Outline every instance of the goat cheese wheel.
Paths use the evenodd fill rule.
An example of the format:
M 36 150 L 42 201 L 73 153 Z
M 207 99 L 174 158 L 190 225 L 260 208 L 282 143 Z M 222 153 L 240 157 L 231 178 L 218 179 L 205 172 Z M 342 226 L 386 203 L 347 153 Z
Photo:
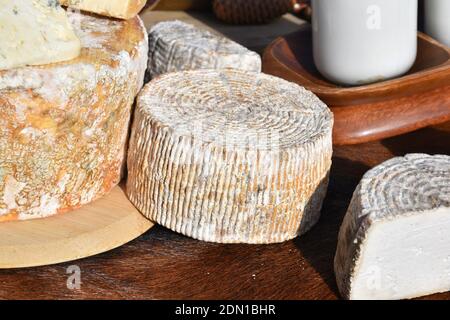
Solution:
M 127 21 L 112 20 L 69 12 L 69 17 L 82 48 L 80 56 L 69 61 L 40 66 L 33 66 L 0 71 L 0 221 L 44 217 L 75 208 L 88 203 L 106 194 L 119 182 L 125 157 L 125 147 L 128 133 L 130 116 L 134 99 L 143 84 L 148 52 L 147 33 L 140 18 Z
M 201 69 L 217 69 L 232 68 L 248 71 L 261 72 L 261 57 L 256 53 L 227 38 L 212 34 L 208 31 L 199 29 L 189 24 L 179 21 L 165 21 L 157 24 L 150 29 L 149 34 L 149 54 L 148 77 L 154 78 L 160 75 L 171 72 Z
M 65 10 L 61 8 L 57 0 L 45 0 L 23 1 L 0 0 L 0 70 L 9 69 L 31 65 L 39 65 L 59 62 L 76 58 L 80 53 L 80 41 L 76 36 L 70 23 Z
M 403 157 L 394 158 L 378 166 L 366 173 L 356 190 L 340 230 L 337 252 L 335 258 L 335 270 L 338 286 L 343 297 L 350 299 L 407 299 L 450 290 L 450 156 L 441 155 L 410 154 Z
M 162 76 L 148 84 L 139 96 L 132 131 L 128 161 L 127 195 L 140 211 L 150 219 L 172 230 L 197 239 L 213 242 L 230 243 L 274 243 L 289 240 L 309 230 L 319 219 L 322 202 L 326 193 L 332 153 L 332 133 L 333 117 L 326 105 L 310 92 L 297 85 L 278 78 L 262 74 L 235 70 L 199 70 L 174 73 Z

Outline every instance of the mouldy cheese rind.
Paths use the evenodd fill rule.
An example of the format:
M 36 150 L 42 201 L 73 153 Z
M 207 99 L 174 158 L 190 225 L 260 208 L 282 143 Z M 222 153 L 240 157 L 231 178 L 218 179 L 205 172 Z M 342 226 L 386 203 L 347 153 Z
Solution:
M 136 16 L 144 7 L 146 3 L 146 0 L 60 0 L 61 5 L 68 6 L 68 7 L 85 11 L 92 12 L 97 14 L 116 18 L 125 19 L 130 19 Z
M 394 158 L 378 166 L 366 173 L 355 192 L 340 230 L 337 250 L 335 258 L 335 270 L 337 282 L 342 296 L 349 299 L 397 299 L 412 298 L 433 293 L 450 290 L 450 156 L 441 155 L 410 154 L 403 157 Z
M 124 21 L 105 19 L 70 12 L 69 17 L 82 44 L 81 54 L 78 58 L 65 62 L 48 65 L 0 71 L 0 220 L 28 219 L 48 216 L 87 204 L 109 192 L 119 181 L 124 160 L 131 110 L 135 97 L 142 86 L 146 67 L 148 50 L 147 33 L 140 18 Z
M 203 69 L 218 69 L 231 68 L 249 71 L 261 72 L 261 58 L 257 53 L 253 52 L 231 40 L 211 33 L 205 30 L 201 30 L 189 24 L 179 21 L 166 21 L 157 24 L 150 29 L 149 34 L 149 56 L 148 77 L 153 78 L 169 72 Z
M 0 70 L 15 68 L 30 65 L 40 65 L 64 61 L 76 58 L 80 53 L 80 41 L 76 36 L 65 12 L 56 0 L 51 1 L 46 0 L 22 1 L 0 0 Z
M 322 202 L 326 192 L 332 152 L 332 131 L 333 117 L 326 105 L 310 92 L 299 86 L 278 78 L 262 74 L 235 70 L 199 70 L 173 73 L 160 77 L 148 84 L 139 96 L 133 125 L 128 158 L 128 170 L 127 193 L 129 198 L 142 213 L 152 220 L 175 231 L 200 240 L 225 243 L 274 243 L 291 239 L 309 230 L 319 219 Z

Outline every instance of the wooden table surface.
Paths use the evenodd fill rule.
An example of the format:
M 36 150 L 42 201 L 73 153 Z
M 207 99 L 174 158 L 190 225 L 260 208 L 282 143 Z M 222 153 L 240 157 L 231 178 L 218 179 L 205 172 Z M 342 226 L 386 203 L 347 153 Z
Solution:
M 201 242 L 179 235 L 161 227 L 155 227 L 141 237 L 122 247 L 100 255 L 73 262 L 44 267 L 10 270 L 0 270 L 0 298 L 5 299 L 194 299 L 337 299 L 338 294 L 333 272 L 333 261 L 338 230 L 354 190 L 363 174 L 372 167 L 392 157 L 417 152 L 436 154 L 450 154 L 450 122 L 443 125 L 428 128 L 398 137 L 360 145 L 335 147 L 330 185 L 319 223 L 304 236 L 282 244 L 266 245 L 224 245 Z M 73 265 L 80 266 L 82 283 L 80 289 L 71 290 L 67 288 L 67 268 Z M 259 36 L 252 38 L 246 32 L 244 42 L 256 48 L 269 40 L 271 36 Z M 143 13 L 148 25 L 152 19 L 160 20 L 173 15 L 191 19 L 187 14 Z M 450 299 L 450 292 L 425 298 Z M 292 27 L 289 16 L 287 21 L 276 22 Z M 286 33 L 292 32 L 292 28 L 284 27 Z M 202 21 L 211 21 L 211 17 L 206 16 Z M 237 27 L 225 27 L 228 32 Z

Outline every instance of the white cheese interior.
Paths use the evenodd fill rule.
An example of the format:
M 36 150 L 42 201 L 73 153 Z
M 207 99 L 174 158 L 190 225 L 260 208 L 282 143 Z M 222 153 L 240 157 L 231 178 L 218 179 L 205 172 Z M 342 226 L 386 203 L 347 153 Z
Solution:
M 415 213 L 406 214 L 402 216 L 374 222 L 369 230 L 359 259 L 356 263 L 355 272 L 353 276 L 350 299 L 407 299 L 450 290 L 450 208 L 443 207 L 437 209 Z
M 72 59 L 77 57 L 80 53 L 80 42 L 73 30 L 65 11 L 60 6 L 57 0 L 21 0 L 17 1 L 5 0 L 0 0 L 0 70 L 4 69 L 8 69 L 30 65 L 39 65 L 53 63 Z

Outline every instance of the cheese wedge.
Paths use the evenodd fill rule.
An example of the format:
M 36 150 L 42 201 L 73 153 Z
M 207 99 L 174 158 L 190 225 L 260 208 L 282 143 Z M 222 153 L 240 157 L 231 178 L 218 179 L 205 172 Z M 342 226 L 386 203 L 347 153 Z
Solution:
M 431 156 L 423 154 L 412 154 L 392 159 L 367 172 L 356 190 L 341 228 L 335 260 L 335 270 L 337 282 L 342 296 L 349 299 L 407 299 L 450 290 L 450 157 L 442 155 Z
M 60 0 L 61 5 L 70 7 L 71 8 L 77 9 L 94 13 L 101 15 L 117 18 L 126 19 L 130 19 L 134 17 L 142 10 L 146 3 L 146 0 Z
M 82 44 L 81 54 L 78 58 L 56 64 L 0 71 L 0 220 L 23 220 L 48 216 L 84 205 L 106 194 L 119 182 L 124 163 L 130 116 L 135 97 L 142 86 L 147 63 L 148 45 L 145 27 L 139 18 L 125 21 L 100 18 L 69 12 L 69 18 L 74 21 L 75 31 Z
M 229 69 L 225 70 L 201 70 L 172 73 L 159 77 L 148 84 L 138 98 L 128 157 L 128 172 L 127 191 L 129 198 L 142 213 L 152 220 L 172 230 L 200 240 L 225 243 L 270 243 L 286 241 L 306 232 L 318 221 L 323 200 L 326 193 L 331 162 L 333 117 L 326 105 L 310 92 L 299 86 L 278 78 L 262 74 Z
M 29 65 L 38 65 L 47 64 L 64 61 L 76 58 L 80 53 L 80 41 L 76 36 L 70 23 L 65 11 L 60 6 L 57 0 L 21 0 L 17 1 L 5 0 L 0 0 L 0 69 L 9 69 Z
M 149 34 L 149 59 L 148 74 L 149 78 L 154 78 L 165 73 L 188 70 L 205 69 L 218 69 L 233 68 L 247 71 L 260 72 L 262 63 L 259 55 L 255 52 L 251 51 L 237 43 L 231 40 L 197 28 L 192 25 L 179 21 L 165 21 L 157 24 L 150 29 Z

